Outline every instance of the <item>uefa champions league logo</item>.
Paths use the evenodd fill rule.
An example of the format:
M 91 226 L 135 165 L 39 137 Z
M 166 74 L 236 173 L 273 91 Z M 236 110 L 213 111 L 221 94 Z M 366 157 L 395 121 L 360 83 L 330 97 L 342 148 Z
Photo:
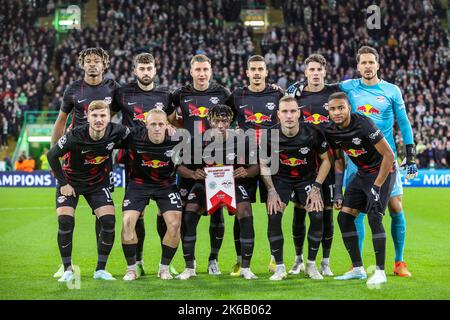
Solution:
M 122 184 L 122 177 L 120 173 L 115 172 L 113 173 L 114 179 L 114 186 L 116 187 L 120 187 Z

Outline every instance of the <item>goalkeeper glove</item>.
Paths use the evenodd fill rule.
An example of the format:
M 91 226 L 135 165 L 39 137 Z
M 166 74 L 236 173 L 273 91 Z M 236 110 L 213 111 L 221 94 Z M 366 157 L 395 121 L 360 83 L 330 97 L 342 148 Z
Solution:
M 306 80 L 302 80 L 304 81 L 299 81 L 295 83 L 288 87 L 286 94 L 295 97 L 300 97 L 301 93 L 306 85 L 307 85 Z
M 415 178 L 418 174 L 418 169 L 416 164 L 415 163 L 415 149 L 413 144 L 409 144 L 407 145 L 406 146 L 406 157 L 402 162 L 401 167 L 405 167 L 406 171 L 406 177 L 404 177 L 408 180 Z

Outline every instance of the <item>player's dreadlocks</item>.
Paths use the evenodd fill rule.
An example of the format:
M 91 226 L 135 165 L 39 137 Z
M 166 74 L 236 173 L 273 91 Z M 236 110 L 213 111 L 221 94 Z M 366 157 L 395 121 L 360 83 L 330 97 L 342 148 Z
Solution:
M 214 119 L 221 118 L 225 118 L 230 120 L 228 121 L 231 121 L 233 117 L 233 112 L 231 108 L 229 106 L 221 104 L 218 104 L 209 109 L 208 116 L 207 114 L 208 121 L 213 121 Z
M 80 53 L 78 57 L 78 63 L 81 68 L 83 67 L 85 57 L 92 54 L 99 56 L 102 60 L 104 67 L 104 71 L 108 69 L 110 62 L 108 53 L 103 49 L 99 47 L 95 47 L 97 48 L 89 48 L 83 49 Z

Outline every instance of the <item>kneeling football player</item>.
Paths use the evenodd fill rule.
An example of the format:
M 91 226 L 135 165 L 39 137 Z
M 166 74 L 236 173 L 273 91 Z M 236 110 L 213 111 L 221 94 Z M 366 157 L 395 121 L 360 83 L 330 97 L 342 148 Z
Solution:
M 286 271 L 283 259 L 283 246 L 284 240 L 282 230 L 282 214 L 291 199 L 292 192 L 294 193 L 293 200 L 297 207 L 305 208 L 309 215 L 311 224 L 308 233 L 308 259 L 305 272 L 310 278 L 318 280 L 323 279 L 316 266 L 315 260 L 323 235 L 323 204 L 321 190 L 322 184 L 331 167 L 328 150 L 328 145 L 320 131 L 312 125 L 299 122 L 300 112 L 296 98 L 289 96 L 285 96 L 280 100 L 278 114 L 280 123 L 273 128 L 278 130 L 279 137 L 278 142 L 274 135 L 270 134 L 269 144 L 271 148 L 271 153 L 279 155 L 270 159 L 279 161 L 277 173 L 271 162 L 271 169 L 268 165 L 268 158 L 261 152 L 261 174 L 268 191 L 267 209 L 268 213 L 268 236 L 271 252 L 275 259 L 276 263 L 275 273 L 271 276 L 269 280 L 281 280 L 287 277 Z
M 336 180 L 335 201 L 336 209 L 340 210 L 338 220 L 344 243 L 352 261 L 353 269 L 341 276 L 334 278 L 339 280 L 362 279 L 367 278 L 363 265 L 358 242 L 358 236 L 355 224 L 355 218 L 360 211 L 367 212 L 370 227 L 372 231 L 372 238 L 376 260 L 376 270 L 373 276 L 367 281 L 367 285 L 377 285 L 387 281 L 384 269 L 385 265 L 386 235 L 382 222 L 385 210 L 395 179 L 395 164 L 393 152 L 383 134 L 376 126 L 371 119 L 363 115 L 351 113 L 348 99 L 345 93 L 335 93 L 329 96 L 329 114 L 332 121 L 325 129 L 326 138 L 335 151 L 336 159 L 335 164 Z M 346 188 L 344 197 L 342 201 L 342 185 L 344 166 L 343 151 L 347 154 L 349 158 L 358 168 L 357 173 Z
M 161 245 L 162 251 L 158 274 L 161 279 L 167 280 L 174 279 L 169 270 L 169 266 L 177 250 L 180 238 L 181 217 L 182 213 L 181 199 L 176 185 L 174 155 L 174 148 L 178 142 L 173 140 L 166 134 L 168 123 L 167 115 L 164 111 L 156 108 L 149 111 L 146 120 L 146 127 L 133 128 L 130 135 L 123 145 L 128 150 L 130 162 L 128 165 L 130 169 L 129 179 L 122 206 L 123 214 L 122 245 L 127 264 L 127 271 L 123 279 L 127 281 L 137 280 L 136 251 L 138 240 L 135 227 L 138 220 L 151 198 L 155 201 L 167 226 Z
M 181 165 L 178 170 L 179 175 L 197 180 L 190 192 L 187 200 L 186 209 L 183 215 L 183 249 L 186 266 L 185 270 L 176 278 L 184 280 L 196 276 L 195 256 L 196 230 L 201 215 L 205 213 L 206 206 L 205 187 L 204 180 L 206 176 L 205 172 L 202 168 L 206 166 L 214 166 L 233 165 L 237 208 L 235 213 L 241 229 L 240 237 L 241 245 L 242 266 L 240 272 L 240 276 L 249 280 L 258 278 L 249 268 L 254 246 L 254 233 L 251 200 L 248 193 L 245 179 L 258 175 L 259 169 L 255 158 L 255 164 L 251 165 L 249 158 L 250 152 L 244 152 L 249 150 L 249 144 L 247 139 L 237 136 L 234 130 L 229 129 L 233 116 L 231 108 L 225 105 L 216 105 L 209 110 L 208 119 L 212 129 L 212 141 L 203 144 L 203 164 L 194 171 Z M 205 150 L 211 143 L 215 143 L 216 147 L 210 156 L 205 155 Z

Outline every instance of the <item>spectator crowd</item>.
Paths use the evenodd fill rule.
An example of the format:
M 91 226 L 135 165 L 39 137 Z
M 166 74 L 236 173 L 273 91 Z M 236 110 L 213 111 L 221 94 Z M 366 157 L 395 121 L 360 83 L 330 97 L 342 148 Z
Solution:
M 262 5 L 264 1 L 216 0 L 184 1 L 176 0 L 97 0 L 97 27 L 70 31 L 63 41 L 55 48 L 55 31 L 36 27 L 37 18 L 31 2 L 8 1 L 2 10 L 0 28 L 4 36 L 0 41 L 0 134 L 7 132 L 17 137 L 24 111 L 40 109 L 46 96 L 49 109 L 58 111 L 66 85 L 82 76 L 77 64 L 78 53 L 84 48 L 99 46 L 109 51 L 111 64 L 106 76 L 124 84 L 132 80 L 131 59 L 137 53 L 148 51 L 155 56 L 158 70 L 157 83 L 173 89 L 189 82 L 189 60 L 195 54 L 204 53 L 213 60 L 213 79 L 231 89 L 247 84 L 245 73 L 247 58 L 256 53 L 253 30 L 240 23 L 239 12 L 241 5 Z M 269 67 L 269 82 L 284 88 L 304 77 L 304 61 L 309 54 L 316 52 L 323 54 L 329 63 L 326 82 L 331 83 L 357 77 L 355 54 L 360 45 L 367 44 L 376 47 L 380 54 L 380 77 L 396 84 L 401 88 L 415 136 L 419 167 L 447 168 L 450 160 L 449 101 L 450 94 L 448 32 L 440 25 L 444 12 L 438 1 L 423 0 L 406 1 L 384 0 L 380 1 L 381 29 L 369 29 L 366 23 L 370 14 L 366 9 L 371 5 L 371 1 L 350 0 L 345 2 L 332 0 L 286 0 L 271 2 L 283 10 L 285 27 L 270 27 L 261 40 L 261 50 Z M 38 1 L 47 13 L 52 12 L 55 1 Z M 398 151 L 403 151 L 401 133 L 397 134 Z M 52 74 L 49 69 L 53 60 L 58 76 Z
M 24 111 L 41 109 L 44 96 L 53 94 L 53 89 L 49 80 L 53 77 L 49 69 L 54 51 L 55 31 L 51 29 L 34 27 L 38 18 L 35 10 L 37 5 L 43 4 L 30 1 L 4 1 L 0 16 L 0 31 L 2 35 L 0 42 L 0 131 L 6 130 L 16 138 L 19 133 Z

